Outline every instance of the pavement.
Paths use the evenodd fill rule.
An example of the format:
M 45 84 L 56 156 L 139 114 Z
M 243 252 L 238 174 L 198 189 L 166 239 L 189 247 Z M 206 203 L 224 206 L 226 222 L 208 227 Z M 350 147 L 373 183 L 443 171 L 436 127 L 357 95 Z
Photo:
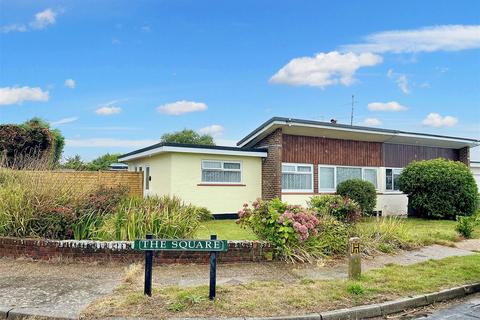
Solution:
M 101 265 L 78 263 L 40 262 L 18 259 L 17 260 L 2 258 L 0 262 L 0 313 L 8 311 L 11 316 L 18 314 L 33 314 L 39 316 L 45 316 L 63 318 L 77 318 L 82 310 L 88 306 L 91 302 L 101 296 L 111 293 L 121 282 L 123 274 L 123 267 L 116 265 Z
M 10 315 L 22 313 L 61 318 L 75 318 L 94 300 L 110 293 L 122 282 L 125 265 L 51 262 L 0 258 L 0 313 L 11 310 Z M 323 279 L 345 278 L 347 274 L 346 263 L 342 260 L 328 263 L 306 264 L 262 263 L 220 264 L 217 270 L 217 284 L 238 284 L 256 280 L 294 282 L 307 278 L 316 280 Z M 382 267 L 388 264 L 408 265 L 432 259 L 440 259 L 452 256 L 464 256 L 480 250 L 480 241 L 462 243 L 460 249 L 435 245 L 412 251 L 407 251 L 394 255 L 382 255 L 363 261 L 363 269 L 368 270 Z M 153 282 L 158 285 L 198 286 L 208 284 L 208 265 L 163 265 L 155 268 Z

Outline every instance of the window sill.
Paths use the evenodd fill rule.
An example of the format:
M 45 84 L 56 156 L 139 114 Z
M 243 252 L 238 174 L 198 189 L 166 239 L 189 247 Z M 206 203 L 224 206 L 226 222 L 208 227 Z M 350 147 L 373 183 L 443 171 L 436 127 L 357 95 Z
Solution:
M 197 184 L 197 186 L 221 186 L 238 187 L 244 187 L 247 185 L 243 184 L 234 184 L 216 183 L 199 183 L 201 184 Z

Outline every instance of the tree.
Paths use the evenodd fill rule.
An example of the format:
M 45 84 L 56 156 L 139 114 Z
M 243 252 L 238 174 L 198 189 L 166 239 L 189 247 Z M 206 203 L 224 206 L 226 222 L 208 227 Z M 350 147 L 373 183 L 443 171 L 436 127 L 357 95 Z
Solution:
M 188 144 L 209 145 L 215 145 L 214 141 L 212 136 L 207 134 L 201 135 L 193 130 L 185 129 L 184 130 L 171 133 L 164 134 L 161 138 L 161 142 L 168 143 L 179 143 Z
M 49 123 L 38 117 L 33 117 L 22 125 L 28 128 L 40 128 L 47 129 L 50 133 L 52 140 L 52 159 L 54 164 L 58 164 L 62 156 L 63 150 L 65 144 L 65 140 L 59 129 L 51 129 Z
M 103 170 L 107 170 L 112 163 L 114 163 L 118 162 L 118 157 L 122 154 L 110 154 L 108 153 L 103 155 L 96 158 L 86 165 L 87 170 L 94 171 Z
M 64 138 L 59 130 L 51 130 L 48 123 L 38 118 L 34 118 L 20 125 L 10 124 L 0 125 L 0 152 L 3 159 L 3 165 L 21 168 L 29 167 L 42 168 L 50 168 L 58 163 L 63 151 L 64 143 Z
M 78 155 L 76 155 L 72 157 L 67 157 L 65 162 L 61 167 L 65 169 L 80 170 L 84 170 L 86 169 L 86 165 L 85 164 L 81 159 L 80 155 L 76 154 Z
M 74 155 L 76 156 L 66 158 L 66 161 L 61 167 L 65 169 L 81 170 L 94 171 L 104 170 L 108 170 L 110 165 L 114 163 L 118 162 L 118 158 L 121 154 L 111 154 L 107 153 L 98 157 L 90 162 L 86 162 L 81 159 L 80 155 Z

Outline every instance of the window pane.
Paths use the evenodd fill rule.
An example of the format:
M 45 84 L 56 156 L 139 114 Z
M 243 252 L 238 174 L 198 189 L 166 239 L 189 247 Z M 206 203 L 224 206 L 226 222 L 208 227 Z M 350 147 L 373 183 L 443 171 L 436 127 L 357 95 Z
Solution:
M 311 172 L 311 167 L 309 166 L 298 166 L 297 169 L 298 172 Z
M 202 163 L 202 167 L 206 169 L 221 169 L 222 167 L 222 163 L 219 161 L 203 161 Z
M 225 162 L 224 165 L 224 169 L 238 169 L 239 171 L 240 167 L 240 163 Z
M 393 190 L 397 191 L 401 190 L 399 188 L 399 184 L 398 180 L 400 176 L 401 170 L 399 169 L 394 169 L 393 174 Z
M 202 181 L 205 182 L 221 182 L 236 183 L 240 183 L 241 181 L 241 172 L 239 171 L 230 171 L 210 170 L 202 170 Z
M 385 185 L 386 190 L 393 190 L 393 182 L 392 169 L 386 169 L 386 187 Z
M 287 165 L 282 165 L 282 171 L 285 172 L 295 172 L 295 166 Z
M 320 185 L 320 189 L 325 190 L 330 190 L 335 188 L 334 179 L 334 168 L 332 167 L 320 167 L 319 173 Z
M 311 174 L 301 174 L 286 173 L 282 174 L 282 189 L 287 190 L 308 190 L 308 191 L 312 190 L 312 187 Z
M 377 187 L 377 170 L 375 169 L 364 169 L 364 180 L 367 181 L 371 182 L 375 187 L 376 189 Z
M 353 179 L 362 179 L 362 170 L 363 169 L 359 168 L 341 167 L 337 167 L 337 184 L 338 184 L 346 180 Z

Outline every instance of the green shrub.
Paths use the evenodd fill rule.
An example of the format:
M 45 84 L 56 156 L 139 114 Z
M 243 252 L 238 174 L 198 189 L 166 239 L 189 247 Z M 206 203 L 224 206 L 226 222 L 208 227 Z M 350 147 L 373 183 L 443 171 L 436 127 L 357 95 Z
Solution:
M 460 162 L 451 161 L 439 158 L 439 159 L 423 161 L 415 161 L 409 164 L 402 172 L 399 178 L 399 182 L 400 190 L 409 196 L 409 206 L 414 209 L 415 215 L 426 218 L 443 219 L 454 219 L 458 215 L 470 215 L 474 213 L 476 205 L 477 195 L 477 187 L 473 175 L 467 166 Z
M 361 214 L 361 210 L 359 206 L 355 201 L 348 198 L 337 195 L 322 195 L 320 196 L 314 196 L 309 200 L 308 204 L 311 209 L 317 212 L 320 216 L 329 215 L 334 217 L 340 221 L 351 222 L 355 222 L 360 218 Z
M 349 231 L 348 225 L 327 214 L 322 216 L 317 215 L 315 211 L 296 206 L 288 205 L 277 199 L 269 201 L 256 200 L 250 208 L 246 203 L 239 213 L 239 218 L 238 222 L 244 226 L 251 228 L 258 238 L 269 242 L 275 247 L 277 256 L 289 261 L 312 261 L 323 256 L 329 256 L 346 253 L 346 249 Z
M 457 223 L 455 227 L 455 230 L 461 235 L 466 238 L 472 238 L 473 233 L 475 229 L 475 227 L 477 223 L 474 217 L 457 216 Z
M 337 193 L 343 197 L 347 197 L 356 201 L 365 215 L 370 215 L 373 211 L 375 207 L 376 203 L 376 193 L 375 186 L 370 182 L 359 179 L 352 179 L 341 182 L 337 186 Z
M 200 221 L 208 221 L 213 220 L 214 217 L 209 209 L 205 207 L 197 207 L 197 213 Z
M 166 196 L 162 197 L 151 196 L 146 198 L 140 197 L 127 198 L 121 201 L 114 214 L 105 219 L 104 223 L 98 233 L 98 238 L 102 240 L 131 240 L 143 238 L 148 234 L 152 234 L 157 238 L 166 238 L 175 239 L 192 237 L 199 226 L 199 211 L 197 207 L 183 203 L 179 198 Z

